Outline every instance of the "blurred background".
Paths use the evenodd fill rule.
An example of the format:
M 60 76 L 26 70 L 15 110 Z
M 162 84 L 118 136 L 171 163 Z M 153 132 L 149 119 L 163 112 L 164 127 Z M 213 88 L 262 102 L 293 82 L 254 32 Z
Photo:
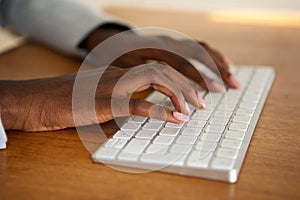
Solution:
M 188 11 L 193 12 L 200 12 L 209 13 L 211 17 L 218 21 L 233 22 L 254 23 L 284 25 L 300 25 L 300 0 L 229 0 L 211 0 L 207 1 L 201 0 L 80 0 L 84 3 L 105 8 L 117 7 L 122 8 L 135 8 L 155 10 L 181 11 L 184 12 Z
M 114 6 L 135 7 L 149 8 L 164 9 L 188 10 L 205 11 L 221 11 L 225 10 L 238 11 L 244 10 L 261 11 L 269 11 L 292 12 L 299 12 L 300 8 L 300 0 L 242 0 L 211 0 L 207 1 L 201 0 L 80 0 L 84 2 L 91 4 L 97 4 L 106 7 Z
M 101 8 L 108 12 L 121 18 L 125 16 L 125 20 L 132 22 L 136 25 L 143 25 L 144 27 L 145 23 L 139 23 L 137 18 L 142 14 L 146 14 L 142 11 L 149 11 L 148 14 L 152 11 L 165 12 L 171 12 L 176 15 L 181 13 L 183 17 L 188 13 L 205 13 L 205 17 L 214 22 L 221 23 L 233 23 L 253 25 L 293 27 L 300 27 L 300 0 L 229 0 L 211 0 L 207 1 L 201 0 L 79 0 L 83 3 L 97 8 Z M 0 29 L 0 53 L 20 45 L 24 41 L 23 39 Z M 145 25 L 153 26 L 166 25 L 164 24 L 160 24 L 157 16 L 153 16 L 153 21 L 156 23 L 149 23 Z M 131 12 L 136 12 L 134 14 L 127 14 Z

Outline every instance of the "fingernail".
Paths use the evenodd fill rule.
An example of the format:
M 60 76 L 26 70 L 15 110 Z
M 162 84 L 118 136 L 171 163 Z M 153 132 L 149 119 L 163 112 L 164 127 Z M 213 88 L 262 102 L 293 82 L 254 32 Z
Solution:
M 206 108 L 206 103 L 205 105 L 204 101 L 199 93 L 197 94 L 198 96 L 198 101 L 202 108 Z
M 173 114 L 174 118 L 180 121 L 188 121 L 189 119 L 189 117 L 188 116 L 178 112 L 173 112 Z
M 187 102 L 185 102 L 185 106 L 188 113 L 189 114 L 191 114 L 191 111 L 189 106 Z
M 241 88 L 242 86 L 240 82 L 236 79 L 234 75 L 231 75 L 229 78 L 230 82 L 237 88 Z
M 210 85 L 209 89 L 213 91 L 213 92 L 217 92 L 226 93 L 226 91 L 225 87 L 217 82 L 213 81 Z

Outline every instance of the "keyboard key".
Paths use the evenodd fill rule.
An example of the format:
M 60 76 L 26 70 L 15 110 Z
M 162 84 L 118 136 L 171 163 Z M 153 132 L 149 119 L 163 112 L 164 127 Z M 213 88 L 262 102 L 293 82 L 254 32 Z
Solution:
M 157 134 L 157 132 L 153 130 L 140 130 L 135 136 L 136 138 L 151 139 Z
M 251 96 L 247 95 L 249 96 L 244 96 L 242 100 L 243 101 L 247 102 L 251 102 L 258 103 L 258 102 L 260 98 L 259 96 Z
M 218 143 L 212 142 L 202 141 L 198 141 L 195 147 L 196 150 L 201 151 L 214 151 L 216 148 Z
M 114 146 L 114 148 L 120 149 L 124 147 L 128 141 L 129 140 L 123 139 L 119 139 Z
M 110 138 L 112 139 L 108 139 L 104 145 L 106 147 L 114 147 L 115 143 L 116 144 L 118 140 L 117 138 Z
M 210 114 L 213 112 L 216 106 L 216 104 L 212 104 L 209 102 L 205 102 L 206 106 L 205 109 L 202 109 L 198 111 L 198 112 Z
M 166 122 L 158 119 L 150 118 L 149 119 L 148 121 L 151 122 L 157 122 L 162 124 Z
M 128 122 L 130 122 L 142 124 L 148 119 L 147 117 L 137 116 L 133 116 L 129 118 Z
M 210 119 L 209 124 L 218 125 L 223 125 L 223 126 L 227 125 L 227 124 L 229 120 L 228 118 L 222 118 L 214 117 Z
M 209 115 L 213 112 L 214 108 L 213 110 L 212 105 L 208 104 L 206 104 L 206 108 L 201 110 L 201 113 L 209 114 Z
M 172 153 L 183 154 L 188 154 L 192 148 L 192 145 L 188 144 L 173 144 L 170 149 L 171 154 Z
M 228 130 L 225 135 L 225 138 L 234 139 L 243 140 L 244 136 L 245 136 L 245 132 L 241 131 Z
M 248 116 L 252 116 L 254 114 L 254 110 L 252 109 L 245 109 L 239 108 L 236 113 L 236 115 L 240 115 L 245 116 L 243 115 Z
M 141 154 L 149 143 L 151 141 L 144 139 L 133 138 L 129 143 L 125 146 L 124 151 L 129 153 L 136 154 Z
M 187 160 L 187 155 L 183 154 L 183 155 L 180 154 L 179 158 L 178 158 L 171 164 L 174 166 L 183 166 L 185 162 L 186 158 Z
M 208 166 L 213 154 L 211 152 L 203 151 L 193 151 L 190 155 L 187 160 L 187 165 L 191 167 L 199 167 L 201 168 L 208 167 Z
M 218 156 L 216 157 L 220 157 L 227 158 L 236 159 L 238 154 L 238 150 L 234 149 L 223 148 L 219 148 L 217 151 L 216 155 Z
M 218 93 L 210 92 L 205 96 L 204 100 L 208 102 L 216 103 L 220 101 L 220 99 L 225 95 L 222 93 Z
M 210 115 L 210 113 L 202 113 L 201 110 L 200 111 L 196 111 L 194 114 L 191 118 L 195 120 L 200 120 L 207 121 L 209 119 Z
M 95 158 L 98 159 L 114 159 L 116 155 L 117 155 L 120 150 L 120 149 L 113 148 L 109 148 L 103 147 L 105 148 L 102 148 L 98 150 L 94 153 Z
M 231 117 L 232 113 L 222 112 L 217 112 L 213 114 L 214 119 L 216 117 L 220 118 L 229 119 Z
M 249 124 L 245 123 L 234 122 L 230 124 L 229 129 L 230 130 L 231 130 L 246 131 L 248 127 L 248 125 Z
M 222 134 L 224 132 L 225 126 L 221 125 L 217 125 L 211 124 L 212 125 L 208 125 L 206 128 L 205 132 L 210 133 L 218 133 Z
M 234 165 L 235 161 L 236 160 L 225 158 L 220 158 L 216 157 L 218 158 L 214 158 L 212 162 L 212 168 L 219 169 L 223 169 L 225 170 L 232 169 Z
M 114 138 L 120 139 L 124 139 L 128 140 L 132 137 L 134 137 L 132 136 L 136 133 L 133 131 L 125 131 L 127 132 L 123 131 L 117 131 L 116 135 L 115 133 L 113 137 Z
M 192 127 L 194 128 L 189 127 L 185 127 L 187 128 L 184 128 L 181 134 L 183 135 L 187 135 L 196 136 L 200 134 L 202 130 L 202 128 L 197 127 L 199 128 Z
M 204 127 L 207 122 L 202 120 L 197 120 L 193 119 L 191 120 L 187 123 L 187 127 Z
M 119 149 L 123 148 L 128 141 L 127 139 L 122 139 L 113 138 L 109 139 L 105 144 L 105 147 L 115 148 Z
M 241 147 L 242 141 L 233 139 L 228 139 L 226 138 L 222 140 L 221 145 L 223 147 L 231 148 L 235 149 L 239 149 Z
M 197 138 L 198 137 L 184 135 L 180 135 L 176 140 L 176 143 L 181 144 L 194 144 Z
M 210 134 L 204 133 L 201 138 L 202 141 L 217 142 L 220 140 L 221 136 L 221 134 L 216 134 L 218 133 L 214 134 Z
M 161 154 L 165 154 L 167 151 L 169 147 L 170 146 L 165 145 L 155 144 L 150 144 L 146 150 L 146 153 L 152 153 Z
M 217 109 L 216 112 L 223 112 L 232 113 L 235 109 L 236 106 L 234 105 L 237 103 L 231 104 L 227 103 L 229 104 L 220 104 Z M 236 101 L 238 101 L 237 99 Z
M 159 135 L 174 136 L 175 136 L 179 133 L 180 129 L 179 128 L 175 128 L 167 127 L 163 129 L 159 134 Z
M 157 130 L 161 129 L 161 128 L 163 124 L 163 123 L 157 121 L 155 122 L 148 122 L 144 125 L 142 129 L 145 130 Z
M 140 127 L 141 125 L 139 123 L 127 122 L 129 123 L 125 123 L 120 129 L 124 131 L 137 131 Z
M 257 104 L 258 103 L 252 102 L 242 102 L 239 106 L 239 108 L 243 108 L 246 109 L 251 108 L 252 109 L 256 108 Z
M 177 124 L 169 122 L 167 122 L 165 126 L 165 127 L 176 128 L 182 128 L 183 127 L 185 123 Z
M 160 135 L 156 137 L 153 142 L 155 144 L 170 145 L 173 141 L 175 138 L 175 137 L 166 136 L 162 135 Z
M 162 166 L 166 165 L 170 165 L 176 162 L 181 156 L 177 154 L 167 153 L 169 154 L 161 154 L 150 153 L 146 154 L 143 154 L 140 159 L 141 161 L 141 162 L 153 164 L 158 164 Z
M 246 124 L 250 123 L 251 117 L 250 116 L 246 116 L 236 115 L 234 116 L 232 121 L 235 122 L 239 122 L 246 123 Z
M 129 153 L 129 152 L 123 150 L 123 151 L 120 152 L 117 157 L 119 160 L 128 161 L 137 161 L 140 155 L 140 154 L 133 153 Z

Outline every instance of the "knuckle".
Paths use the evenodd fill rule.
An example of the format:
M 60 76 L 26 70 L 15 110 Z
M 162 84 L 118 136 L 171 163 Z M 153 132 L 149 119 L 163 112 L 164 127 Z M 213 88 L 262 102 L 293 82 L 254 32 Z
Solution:
M 179 100 L 177 101 L 183 101 L 184 99 L 184 97 L 180 89 L 176 88 L 174 91 L 174 93 L 175 97 Z
M 150 75 L 158 73 L 157 72 L 156 68 L 154 68 L 151 64 L 150 66 L 146 66 L 145 70 L 144 68 L 144 72 L 146 75 Z

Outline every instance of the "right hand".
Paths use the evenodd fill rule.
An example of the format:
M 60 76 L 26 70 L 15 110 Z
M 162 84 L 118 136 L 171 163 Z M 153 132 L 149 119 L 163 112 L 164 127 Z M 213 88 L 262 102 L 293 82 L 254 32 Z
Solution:
M 77 74 L 70 74 L 53 78 L 22 81 L 1 81 L 0 86 L 4 85 L 3 89 L 10 92 L 1 99 L 1 104 L 5 110 L 1 114 L 4 126 L 8 129 L 14 129 L 28 131 L 44 131 L 62 129 L 77 126 L 83 126 L 92 124 L 105 122 L 117 117 L 132 115 L 138 115 L 150 117 L 175 123 L 180 123 L 186 119 L 189 112 L 186 106 L 186 102 L 198 108 L 202 108 L 204 104 L 202 99 L 190 84 L 186 78 L 174 69 L 164 64 L 152 63 L 138 66 L 132 69 L 122 69 L 116 68 L 113 70 L 104 72 L 98 85 L 95 96 L 95 107 L 86 101 L 89 85 L 89 80 L 97 77 L 96 69 L 84 71 Z M 134 92 L 142 91 L 151 88 L 152 88 L 168 96 L 174 105 L 176 111 L 148 102 L 143 99 L 129 99 Z M 72 97 L 73 87 L 76 76 L 82 83 L 79 88 L 82 93 L 81 98 L 74 99 L 80 106 L 80 118 L 74 124 L 72 105 Z M 96 119 L 93 115 L 96 109 Z M 114 104 L 114 110 L 111 109 Z

